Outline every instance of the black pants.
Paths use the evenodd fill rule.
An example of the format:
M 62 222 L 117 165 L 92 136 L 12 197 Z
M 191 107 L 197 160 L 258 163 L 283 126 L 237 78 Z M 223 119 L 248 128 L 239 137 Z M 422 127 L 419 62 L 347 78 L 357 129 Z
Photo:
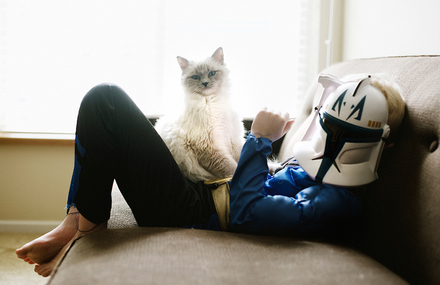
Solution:
M 123 90 L 116 86 L 107 84 L 103 84 L 95 87 L 89 91 L 82 101 L 78 116 L 75 146 L 75 166 L 68 198 L 68 207 L 75 205 L 83 216 L 90 221 L 97 224 L 108 220 L 110 216 L 111 202 L 111 190 L 115 179 L 120 190 L 131 209 L 139 226 L 184 226 L 195 224 L 205 223 L 215 211 L 210 191 L 201 183 L 195 184 L 183 177 L 177 165 L 168 149 L 149 121 Z

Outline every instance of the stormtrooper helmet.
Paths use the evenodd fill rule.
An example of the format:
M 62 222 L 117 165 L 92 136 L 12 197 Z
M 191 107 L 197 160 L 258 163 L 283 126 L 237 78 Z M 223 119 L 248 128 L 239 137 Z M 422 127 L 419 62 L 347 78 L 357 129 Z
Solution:
M 388 114 L 388 108 L 385 96 L 376 88 L 370 84 L 370 76 L 356 82 L 342 82 L 330 75 L 321 75 L 318 80 L 324 87 L 323 95 L 318 105 L 315 109 L 315 116 L 302 140 L 295 144 L 293 153 L 298 163 L 310 177 L 319 183 L 329 184 L 347 187 L 364 185 L 374 181 L 378 178 L 377 169 L 385 141 L 391 131 L 387 124 Z

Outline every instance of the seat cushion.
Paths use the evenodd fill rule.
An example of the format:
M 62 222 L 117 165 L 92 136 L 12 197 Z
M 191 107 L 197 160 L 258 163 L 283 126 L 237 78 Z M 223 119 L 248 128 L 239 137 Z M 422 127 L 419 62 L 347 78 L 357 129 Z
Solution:
M 122 195 L 118 187 L 116 181 L 113 186 L 112 193 L 112 206 L 110 218 L 108 222 L 108 228 L 137 228 L 138 226 L 131 210 Z
M 202 230 L 174 228 L 132 228 L 130 229 L 109 229 L 97 232 L 77 240 L 57 269 L 48 284 L 192 284 L 358 284 L 408 284 L 378 262 L 352 249 L 327 243 L 280 237 L 258 236 Z

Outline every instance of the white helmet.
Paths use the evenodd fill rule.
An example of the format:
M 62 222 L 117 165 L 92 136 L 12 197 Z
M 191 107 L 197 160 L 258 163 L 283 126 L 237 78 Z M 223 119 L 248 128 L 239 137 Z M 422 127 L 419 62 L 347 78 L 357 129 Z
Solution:
M 391 131 L 387 124 L 388 110 L 386 98 L 379 90 L 370 84 L 370 76 L 358 82 L 342 82 L 329 75 L 320 75 L 319 82 L 324 86 L 324 91 L 316 111 L 315 117 L 302 140 L 295 144 L 293 153 L 297 161 L 309 176 L 317 182 L 341 186 L 358 186 L 367 184 L 377 179 L 377 168 L 385 141 Z

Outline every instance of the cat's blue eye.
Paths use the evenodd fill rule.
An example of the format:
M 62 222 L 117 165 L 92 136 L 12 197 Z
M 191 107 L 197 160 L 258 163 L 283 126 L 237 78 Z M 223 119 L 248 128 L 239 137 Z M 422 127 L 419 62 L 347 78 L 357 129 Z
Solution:
M 211 77 L 215 75 L 216 73 L 216 71 L 211 71 L 208 76 Z
M 200 80 L 200 76 L 196 75 L 191 76 L 191 78 L 195 80 Z

